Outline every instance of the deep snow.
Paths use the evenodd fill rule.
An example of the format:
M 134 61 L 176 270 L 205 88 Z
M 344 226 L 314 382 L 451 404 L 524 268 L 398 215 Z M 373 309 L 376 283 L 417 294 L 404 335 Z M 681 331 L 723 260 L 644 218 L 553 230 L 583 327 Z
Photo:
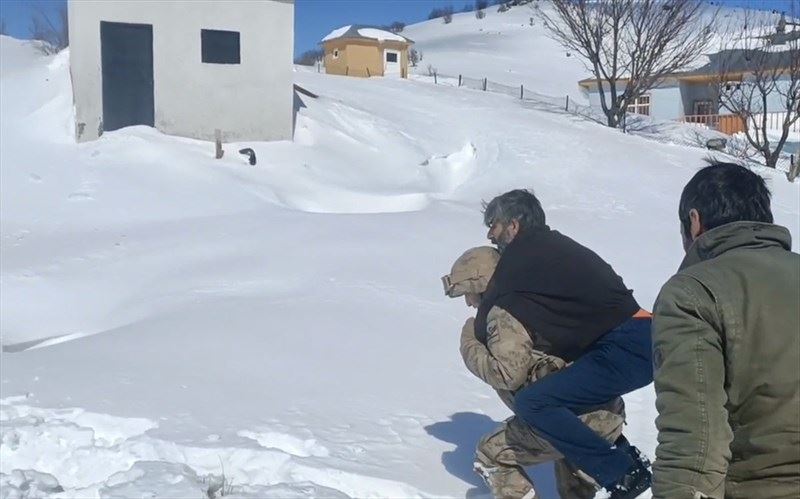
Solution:
M 640 302 L 648 307 L 682 258 L 675 210 L 681 187 L 703 162 L 706 151 L 628 136 L 575 117 L 538 109 L 505 96 L 414 81 L 336 77 L 298 70 L 295 82 L 322 96 L 317 100 L 299 96 L 294 142 L 227 144 L 223 160 L 213 160 L 213 144 L 166 136 L 143 126 L 107 133 L 99 141 L 76 145 L 72 140 L 68 53 L 45 59 L 26 44 L 2 36 L 0 92 L 0 259 L 0 312 L 2 333 L 0 483 L 4 494 L 109 497 L 148 495 L 199 497 L 220 485 L 223 471 L 234 495 L 262 497 L 387 497 L 480 495 L 487 492 L 470 470 L 476 440 L 509 414 L 491 390 L 465 371 L 458 353 L 459 328 L 470 313 L 462 302 L 444 298 L 438 279 L 466 247 L 485 243 L 479 202 L 511 188 L 532 187 L 542 200 L 551 225 L 598 251 L 622 274 Z M 629 438 L 651 456 L 655 445 L 653 394 L 649 387 L 627 397 Z M 775 219 L 798 236 L 800 189 L 778 173 L 762 170 L 773 190 Z M 253 168 L 235 152 L 244 145 L 255 148 L 260 162 Z M 553 497 L 546 467 L 536 471 L 543 497 Z

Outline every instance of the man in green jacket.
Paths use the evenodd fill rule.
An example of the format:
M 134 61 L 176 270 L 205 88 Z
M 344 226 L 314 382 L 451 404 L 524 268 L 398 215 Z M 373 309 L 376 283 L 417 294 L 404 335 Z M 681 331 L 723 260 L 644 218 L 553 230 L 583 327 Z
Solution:
M 800 497 L 800 255 L 791 252 L 791 238 L 788 229 L 773 224 L 769 191 L 761 177 L 739 165 L 722 163 L 702 168 L 685 187 L 679 203 L 679 216 L 687 254 L 678 272 L 664 285 L 655 305 L 653 332 L 658 439 L 652 489 L 656 499 L 724 498 L 729 499 L 795 499 Z

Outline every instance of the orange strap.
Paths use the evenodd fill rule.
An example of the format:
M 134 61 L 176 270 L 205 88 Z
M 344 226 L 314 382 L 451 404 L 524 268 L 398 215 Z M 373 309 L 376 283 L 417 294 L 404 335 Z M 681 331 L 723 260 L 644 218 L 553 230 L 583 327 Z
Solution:
M 643 309 L 639 309 L 632 317 L 632 318 L 637 319 L 650 319 L 653 317 L 652 313 L 647 311 Z

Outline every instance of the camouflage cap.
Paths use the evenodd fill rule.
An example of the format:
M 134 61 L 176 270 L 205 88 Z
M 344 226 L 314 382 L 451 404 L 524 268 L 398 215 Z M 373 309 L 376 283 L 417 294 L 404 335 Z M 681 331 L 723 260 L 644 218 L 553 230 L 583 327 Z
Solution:
M 455 262 L 450 273 L 442 277 L 445 294 L 452 298 L 461 296 L 467 293 L 484 293 L 501 256 L 495 248 L 487 246 L 483 246 L 470 249 L 460 256 Z

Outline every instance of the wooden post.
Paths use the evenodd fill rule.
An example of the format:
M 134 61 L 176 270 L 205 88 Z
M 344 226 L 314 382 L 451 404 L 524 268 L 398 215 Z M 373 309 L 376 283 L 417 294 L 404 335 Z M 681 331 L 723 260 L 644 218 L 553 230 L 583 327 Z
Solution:
M 568 96 L 567 94 L 566 99 L 565 111 L 569 112 L 569 94 Z
M 434 71 L 433 75 L 434 77 L 434 83 L 437 84 L 438 84 L 437 72 Z
M 483 83 L 483 91 L 485 91 L 487 90 L 487 86 L 488 80 L 485 76 Z
M 458 87 L 462 86 L 462 76 L 463 75 L 459 74 Z
M 521 100 L 524 99 L 524 87 L 522 83 L 520 86 L 520 98 Z
M 346 66 L 346 76 L 349 76 L 349 66 Z
M 371 75 L 368 67 L 366 67 L 366 70 L 368 77 L 371 77 Z
M 221 159 L 224 154 L 222 147 L 222 135 L 220 129 L 215 129 L 214 135 L 215 135 L 215 159 Z

